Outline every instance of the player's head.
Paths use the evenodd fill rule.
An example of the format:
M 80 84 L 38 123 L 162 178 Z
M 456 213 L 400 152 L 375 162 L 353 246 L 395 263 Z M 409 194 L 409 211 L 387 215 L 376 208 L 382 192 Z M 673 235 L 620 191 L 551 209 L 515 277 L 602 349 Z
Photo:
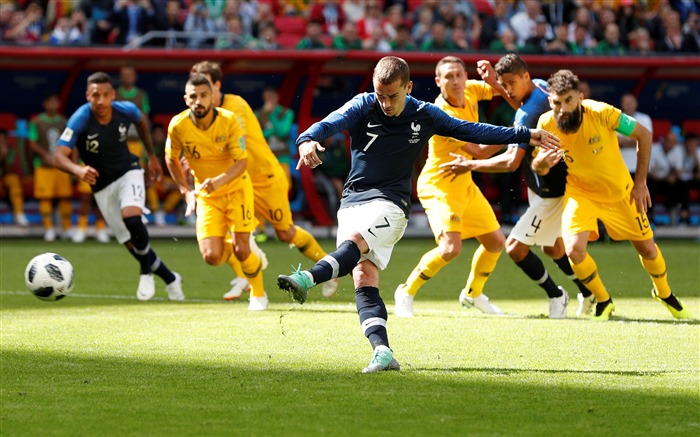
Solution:
M 186 104 L 190 109 L 196 118 L 204 118 L 210 113 L 212 106 L 212 85 L 208 77 L 200 73 L 192 73 L 189 78 L 186 85 L 184 99 Z
M 638 102 L 634 94 L 630 93 L 624 93 L 621 99 L 621 110 L 626 114 L 632 116 L 636 113 L 638 106 Z
M 548 80 L 549 102 L 555 118 L 558 128 L 565 133 L 573 133 L 577 132 L 582 122 L 582 111 L 581 102 L 583 98 L 582 94 L 579 89 L 579 80 L 577 76 L 569 70 L 559 70 L 550 76 Z
M 137 79 L 137 73 L 135 68 L 131 65 L 125 65 L 120 68 L 120 76 L 119 74 L 120 85 L 124 88 L 128 89 L 132 88 L 135 84 Z
M 405 60 L 397 57 L 388 56 L 381 59 L 374 68 L 373 77 L 373 84 L 376 96 L 382 110 L 387 116 L 398 116 L 404 109 L 407 95 L 411 92 L 412 88 L 409 67 Z
M 52 115 L 57 113 L 59 109 L 60 105 L 60 100 L 59 95 L 55 92 L 50 92 L 45 95 L 42 103 L 43 105 L 44 111 L 48 114 Z
M 509 97 L 516 102 L 521 103 L 531 94 L 534 89 L 534 85 L 531 80 L 527 63 L 516 54 L 511 53 L 501 57 L 494 67 L 499 82 L 505 89 Z
M 111 77 L 107 73 L 101 72 L 97 72 L 90 75 L 87 80 L 86 98 L 90 104 L 91 110 L 98 120 L 111 117 L 112 106 L 112 102 L 115 98 L 115 90 L 114 90 Z
M 436 66 L 435 75 L 435 81 L 440 90 L 443 97 L 449 101 L 454 99 L 463 97 L 467 78 L 466 66 L 463 60 L 455 56 L 446 56 L 439 60 Z
M 216 97 L 218 98 L 222 84 L 223 77 L 220 65 L 218 62 L 211 61 L 205 60 L 207 61 L 201 61 L 193 65 L 189 74 L 199 73 L 205 75 L 210 80 Z

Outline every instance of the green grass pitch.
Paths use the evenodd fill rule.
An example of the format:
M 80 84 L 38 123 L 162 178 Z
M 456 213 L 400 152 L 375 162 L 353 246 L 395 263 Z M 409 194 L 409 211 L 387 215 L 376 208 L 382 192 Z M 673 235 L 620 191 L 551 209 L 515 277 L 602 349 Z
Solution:
M 382 293 L 390 312 L 388 327 L 391 344 L 403 370 L 369 375 L 359 373 L 371 357 L 371 350 L 359 327 L 350 278 L 343 278 L 337 296 L 323 300 L 318 286 L 302 307 L 276 288 L 275 276 L 312 264 L 293 249 L 272 240 L 261 245 L 271 262 L 264 275 L 271 308 L 261 313 L 247 312 L 247 302 L 223 302 L 222 295 L 229 289 L 230 268 L 205 266 L 194 240 L 157 240 L 152 243 L 164 262 L 183 275 L 186 303 L 167 302 L 161 281 L 153 302 L 136 301 L 137 263 L 118 244 L 72 243 L 0 239 L 0 436 L 203 436 L 207 435 L 278 436 L 424 436 L 428 435 L 581 436 L 687 436 L 700 434 L 700 256 L 698 241 L 660 241 L 673 289 L 690 307 L 696 319 L 680 323 L 650 297 L 651 282 L 628 243 L 590 245 L 590 249 L 618 309 L 609 323 L 575 318 L 576 288 L 546 259 L 548 270 L 570 293 L 569 320 L 548 320 L 546 296 L 503 254 L 484 292 L 508 314 L 495 318 L 459 308 L 457 297 L 466 280 L 475 244 L 467 241 L 462 254 L 419 291 L 413 320 L 392 317 L 394 290 L 434 242 L 407 238 L 397 245 L 389 268 L 380 274 Z M 54 303 L 39 301 L 26 291 L 23 279 L 24 266 L 34 255 L 47 251 L 57 252 L 71 261 L 76 271 L 76 285 L 71 296 Z M 334 242 L 323 240 L 323 247 L 330 249 Z

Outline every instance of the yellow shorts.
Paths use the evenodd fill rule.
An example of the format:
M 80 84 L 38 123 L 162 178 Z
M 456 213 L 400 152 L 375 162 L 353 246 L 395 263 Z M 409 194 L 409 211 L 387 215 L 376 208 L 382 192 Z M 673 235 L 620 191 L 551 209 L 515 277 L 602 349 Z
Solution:
M 421 203 L 424 208 L 436 241 L 443 232 L 460 232 L 462 240 L 493 232 L 499 229 L 500 225 L 491 206 L 476 184 L 471 184 L 466 191 L 459 194 L 437 192 L 433 195 L 419 197 Z
M 39 167 L 35 169 L 34 178 L 34 198 L 44 200 L 58 198 L 71 198 L 73 195 L 73 187 L 70 175 L 58 169 L 54 168 Z
M 144 152 L 144 148 L 142 142 L 139 140 L 128 140 L 127 143 L 129 150 L 130 153 L 136 156 L 141 160 L 143 156 Z
M 273 181 L 263 186 L 257 185 L 253 185 L 255 200 L 255 215 L 270 223 L 275 230 L 283 231 L 289 229 L 293 224 L 293 218 L 288 197 L 289 185 L 285 175 L 279 174 L 269 181 Z
M 196 231 L 197 239 L 200 240 L 211 237 L 219 237 L 226 238 L 229 232 L 252 232 L 255 228 L 254 206 L 252 185 L 248 182 L 240 189 L 225 195 L 210 197 L 198 197 L 196 209 L 197 218 L 196 223 Z
M 564 237 L 575 235 L 583 232 L 590 232 L 590 242 L 599 238 L 597 220 L 601 219 L 610 237 L 615 240 L 624 240 L 641 241 L 653 238 L 653 233 L 646 214 L 639 214 L 634 204 L 630 203 L 629 199 L 623 199 L 617 202 L 603 203 L 591 200 L 582 196 L 573 196 L 566 194 L 564 198 L 564 211 L 562 217 L 562 233 Z

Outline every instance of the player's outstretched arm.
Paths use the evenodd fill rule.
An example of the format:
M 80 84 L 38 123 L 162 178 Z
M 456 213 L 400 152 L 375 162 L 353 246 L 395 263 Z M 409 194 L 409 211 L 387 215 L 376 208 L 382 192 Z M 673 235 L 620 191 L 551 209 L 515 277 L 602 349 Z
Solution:
M 316 152 L 319 151 L 325 151 L 325 148 L 319 143 L 315 141 L 303 141 L 298 147 L 300 157 L 296 167 L 298 171 L 301 167 L 303 163 L 313 169 L 322 163 Z
M 163 171 L 159 161 L 154 152 L 153 144 L 147 118 L 145 114 L 142 114 L 139 122 L 135 124 L 136 129 L 147 153 L 149 174 L 152 181 L 153 180 L 160 181 L 162 177 Z
M 497 79 L 497 74 L 489 61 L 485 60 L 479 60 L 477 63 L 477 70 L 483 81 L 490 85 L 499 95 L 501 95 L 512 108 L 516 110 L 520 107 L 520 104 L 514 100 L 510 98 L 505 89 Z
M 539 149 L 536 155 L 531 162 L 531 169 L 537 174 L 543 176 L 549 173 L 550 170 L 562 159 L 563 155 L 561 149 Z
M 530 129 L 531 138 L 529 144 L 533 146 L 538 147 L 545 149 L 557 149 L 561 147 L 561 143 L 559 138 L 555 135 L 545 130 L 541 129 Z

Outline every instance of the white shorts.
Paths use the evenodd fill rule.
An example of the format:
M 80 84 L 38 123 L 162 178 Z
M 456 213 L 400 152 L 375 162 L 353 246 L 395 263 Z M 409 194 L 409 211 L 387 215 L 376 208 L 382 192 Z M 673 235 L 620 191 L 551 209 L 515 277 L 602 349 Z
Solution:
M 145 209 L 145 194 L 144 169 L 135 169 L 129 171 L 119 178 L 98 192 L 94 193 L 95 200 L 107 224 L 115 236 L 118 242 L 122 244 L 130 240 L 131 236 L 123 220 L 121 210 L 128 206 L 135 206 L 140 208 L 143 212 Z
M 561 237 L 561 219 L 564 207 L 563 197 L 549 198 L 543 198 L 528 189 L 528 196 L 529 206 L 525 212 L 518 221 L 511 231 L 510 236 L 520 242 L 529 246 L 539 246 L 550 247 L 554 245 L 557 238 Z
M 367 259 L 374 263 L 381 270 L 386 269 L 394 247 L 402 237 L 406 228 L 408 220 L 402 209 L 390 201 L 382 200 L 375 200 L 367 203 L 340 209 L 337 214 L 338 222 L 336 245 L 350 239 L 353 234 L 360 233 L 368 245 L 369 251 L 361 257 L 360 261 Z

